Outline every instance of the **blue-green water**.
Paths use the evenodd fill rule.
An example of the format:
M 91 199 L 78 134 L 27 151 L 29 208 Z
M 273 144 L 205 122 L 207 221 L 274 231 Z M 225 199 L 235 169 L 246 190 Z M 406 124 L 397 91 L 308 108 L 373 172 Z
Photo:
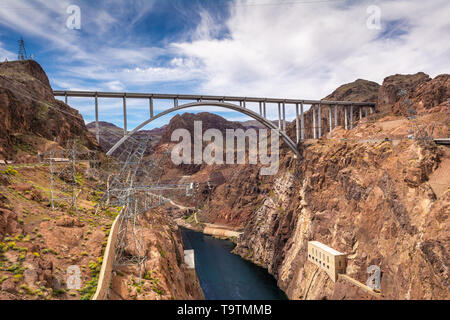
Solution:
M 183 239 L 186 249 L 195 249 L 195 258 L 196 272 L 207 301 L 208 300 L 283 300 L 287 299 L 285 295 L 277 286 L 276 280 L 264 269 L 249 262 L 236 255 L 231 253 L 235 246 L 232 242 L 224 240 L 220 240 L 204 234 L 190 230 L 182 229 Z

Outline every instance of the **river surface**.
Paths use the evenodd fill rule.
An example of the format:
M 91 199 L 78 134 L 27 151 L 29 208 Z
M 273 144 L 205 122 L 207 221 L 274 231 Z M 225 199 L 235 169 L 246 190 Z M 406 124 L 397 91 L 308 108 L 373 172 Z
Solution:
M 266 270 L 247 261 L 236 255 L 231 253 L 235 246 L 232 242 L 225 240 L 220 240 L 202 233 L 182 228 L 183 241 L 186 249 L 195 249 L 195 262 L 196 272 L 207 301 L 208 300 L 283 300 L 287 299 L 285 294 L 277 286 L 276 280 Z

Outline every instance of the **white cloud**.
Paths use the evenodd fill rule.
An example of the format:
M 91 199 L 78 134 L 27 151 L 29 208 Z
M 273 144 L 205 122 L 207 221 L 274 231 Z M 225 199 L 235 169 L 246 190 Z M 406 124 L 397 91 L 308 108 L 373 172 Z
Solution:
M 4 62 L 5 60 L 6 59 L 10 61 L 16 59 L 17 57 L 17 55 L 8 50 L 4 48 L 3 49 L 3 45 L 0 41 L 0 62 Z
M 408 27 L 405 34 L 390 39 L 381 36 L 385 30 L 369 30 L 366 26 L 367 15 L 366 8 L 372 3 L 361 1 L 346 7 L 335 3 L 297 4 L 278 6 L 245 6 L 254 1 L 238 0 L 227 25 L 229 29 L 229 36 L 220 40 L 209 37 L 208 28 L 215 29 L 214 22 L 206 14 L 201 24 L 201 32 L 197 32 L 197 39 L 189 42 L 173 43 L 174 47 L 182 52 L 185 58 L 198 62 L 198 66 L 205 76 L 202 86 L 202 91 L 214 94 L 256 95 L 269 96 L 305 98 L 322 98 L 341 84 L 363 78 L 380 82 L 387 76 L 396 73 L 412 73 L 423 70 L 433 75 L 448 72 L 450 67 L 449 30 L 450 3 L 446 0 L 438 1 L 391 1 L 377 2 L 381 9 L 382 15 L 381 20 L 384 28 L 390 28 L 390 21 L 404 21 Z M 264 2 L 279 2 L 278 0 Z
M 450 2 L 446 0 L 353 1 L 315 2 L 302 3 L 289 1 L 279 6 L 280 0 L 235 0 L 235 6 L 230 7 L 230 15 L 225 24 L 220 24 L 208 11 L 201 11 L 199 25 L 189 34 L 183 33 L 175 42 L 172 35 L 157 48 L 142 44 L 129 31 L 155 7 L 155 1 L 111 1 L 99 8 L 82 7 L 82 33 L 65 29 L 65 10 L 71 1 L 18 0 L 0 8 L 0 24 L 40 39 L 45 39 L 48 52 L 62 52 L 56 57 L 55 66 L 63 65 L 58 72 L 53 72 L 50 79 L 54 85 L 65 89 L 135 91 L 150 90 L 151 85 L 161 89 L 165 83 L 177 84 L 176 90 L 184 87 L 202 94 L 261 96 L 313 99 L 323 98 L 340 85 L 361 78 L 381 82 L 385 76 L 397 73 L 412 73 L 423 71 L 433 76 L 450 72 L 450 23 Z M 368 5 L 377 4 L 381 10 L 382 30 L 369 30 L 366 26 Z M 0 57 L 10 55 L 0 44 Z M 292 118 L 294 110 L 290 107 L 287 111 L 288 118 Z M 15 10 L 12 6 L 29 8 L 26 10 Z M 271 111 L 268 116 L 275 118 L 277 114 Z

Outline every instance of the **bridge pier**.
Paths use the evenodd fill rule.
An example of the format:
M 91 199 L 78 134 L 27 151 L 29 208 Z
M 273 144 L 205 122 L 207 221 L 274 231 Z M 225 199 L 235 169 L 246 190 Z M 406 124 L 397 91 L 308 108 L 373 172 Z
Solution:
M 305 138 L 305 134 L 304 117 L 304 106 L 302 101 L 301 104 L 301 134 L 301 140 L 304 140 Z
M 321 114 L 321 103 L 319 103 L 318 108 L 318 138 L 320 139 L 322 135 L 322 129 L 321 125 L 322 121 Z
M 127 107 L 126 100 L 126 96 L 127 95 L 123 96 L 123 108 L 124 124 L 124 136 L 126 136 L 128 132 L 127 127 Z
M 361 122 L 362 118 L 362 107 L 359 107 L 359 119 Z
M 329 118 L 329 131 L 331 134 L 332 129 L 333 131 L 332 124 L 332 107 L 330 106 L 328 106 L 329 116 L 328 114 Z
M 344 112 L 345 126 L 345 130 L 348 130 L 348 117 L 347 112 L 348 114 L 347 110 L 347 106 L 344 106 Z
M 313 125 L 313 139 L 317 139 L 316 121 L 315 114 L 315 107 L 313 104 L 311 107 L 312 111 Z
M 298 145 L 300 138 L 300 132 L 299 115 L 299 103 L 295 104 L 296 112 L 296 141 Z
M 154 105 L 153 98 L 149 98 L 149 104 L 150 114 L 150 118 L 153 118 L 154 116 Z
M 334 127 L 336 128 L 338 125 L 338 114 L 337 105 L 334 105 Z
M 96 135 L 96 139 L 99 144 L 100 141 L 99 124 L 99 120 L 98 103 L 98 96 L 96 93 L 95 98 L 95 123 Z
M 350 129 L 353 129 L 353 105 L 351 105 L 350 108 Z
M 267 112 L 266 107 L 266 103 L 264 100 L 263 105 L 264 119 L 267 119 L 267 117 L 266 110 Z
M 283 123 L 283 131 L 286 132 L 286 117 L 285 106 L 285 102 L 282 103 L 282 107 Z
M 278 103 L 278 128 L 281 132 L 281 103 Z
M 262 102 L 259 102 L 259 113 L 261 117 L 263 117 L 262 104 Z

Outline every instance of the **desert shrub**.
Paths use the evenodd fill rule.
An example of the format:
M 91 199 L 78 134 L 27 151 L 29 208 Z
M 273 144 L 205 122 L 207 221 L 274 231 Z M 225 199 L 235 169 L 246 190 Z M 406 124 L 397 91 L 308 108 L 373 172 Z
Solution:
M 16 176 L 18 175 L 18 171 L 14 169 L 13 168 L 12 166 L 8 166 L 5 170 L 1 172 L 2 174 L 12 176 Z

